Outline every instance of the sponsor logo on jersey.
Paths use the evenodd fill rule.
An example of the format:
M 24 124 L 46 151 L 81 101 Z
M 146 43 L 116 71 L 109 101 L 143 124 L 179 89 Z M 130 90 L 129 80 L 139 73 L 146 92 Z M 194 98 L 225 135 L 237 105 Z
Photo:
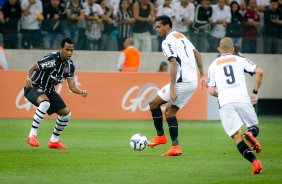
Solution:
M 40 64 L 43 70 L 44 69 L 49 68 L 53 68 L 56 64 L 55 65 L 55 60 L 50 60 L 52 61 L 47 61 L 43 63 Z
M 236 62 L 237 61 L 235 57 L 230 57 L 226 58 L 218 59 L 216 62 L 217 65 L 219 65 L 227 63 Z
M 64 73 L 68 73 L 69 72 L 69 68 L 70 67 L 66 66 L 64 68 Z

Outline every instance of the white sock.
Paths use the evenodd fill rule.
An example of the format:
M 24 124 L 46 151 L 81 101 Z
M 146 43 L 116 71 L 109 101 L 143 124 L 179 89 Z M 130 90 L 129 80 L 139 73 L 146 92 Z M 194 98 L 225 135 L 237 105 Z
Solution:
M 52 135 L 50 140 L 51 142 L 55 142 L 59 141 L 59 136 L 57 136 L 53 134 Z
M 67 125 L 69 120 L 71 117 L 71 112 L 70 112 L 65 116 L 59 116 L 57 117 L 55 127 L 52 135 L 50 140 L 51 142 L 55 142 L 59 141 L 60 134 L 61 134 L 64 129 Z
M 29 137 L 33 136 L 37 136 L 37 130 L 39 129 L 31 128 L 29 135 Z
M 48 101 L 42 101 L 39 105 L 36 111 L 35 112 L 32 125 L 29 135 L 29 137 L 33 136 L 37 136 L 37 131 L 39 127 L 40 124 L 44 118 L 46 114 L 46 113 L 50 106 L 50 102 Z

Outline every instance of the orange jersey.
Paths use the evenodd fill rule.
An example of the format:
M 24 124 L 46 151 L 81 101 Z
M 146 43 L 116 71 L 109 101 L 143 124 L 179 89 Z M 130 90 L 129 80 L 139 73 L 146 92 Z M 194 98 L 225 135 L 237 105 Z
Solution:
M 0 69 L 8 70 L 6 69 L 8 69 L 8 65 L 6 57 L 6 54 L 4 48 L 0 46 Z
M 122 51 L 124 53 L 125 57 L 125 59 L 122 68 L 122 72 L 138 72 L 140 64 L 140 53 L 136 48 L 132 47 L 128 47 Z

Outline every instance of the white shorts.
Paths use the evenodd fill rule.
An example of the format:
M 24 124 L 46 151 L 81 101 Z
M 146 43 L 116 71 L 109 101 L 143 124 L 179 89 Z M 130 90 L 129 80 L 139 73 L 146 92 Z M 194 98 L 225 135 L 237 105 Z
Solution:
M 258 124 L 258 120 L 254 108 L 251 104 L 245 103 L 230 103 L 225 105 L 219 109 L 222 125 L 225 131 L 230 137 L 236 133 L 241 127 L 244 123 L 245 123 L 247 127 L 253 126 Z
M 176 100 L 171 103 L 174 105 L 175 105 L 180 108 L 184 107 L 184 106 L 193 94 L 197 87 L 197 81 L 193 81 L 189 82 L 185 82 L 177 83 L 175 85 L 176 96 L 177 96 Z M 158 96 L 160 96 L 164 101 L 169 102 L 170 102 L 170 84 L 166 84 L 159 92 L 158 90 Z

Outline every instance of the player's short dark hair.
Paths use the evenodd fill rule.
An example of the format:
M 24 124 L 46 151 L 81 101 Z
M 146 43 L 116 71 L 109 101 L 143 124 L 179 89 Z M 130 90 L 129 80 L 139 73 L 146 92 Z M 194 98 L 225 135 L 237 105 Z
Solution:
M 270 2 L 272 3 L 273 2 L 278 3 L 278 0 L 271 0 Z
M 61 48 L 64 48 L 65 44 L 65 43 L 72 44 L 74 43 L 72 39 L 70 38 L 64 38 L 61 42 Z
M 169 25 L 170 28 L 172 28 L 172 23 L 171 19 L 167 16 L 165 15 L 161 15 L 163 16 L 158 16 L 155 21 L 157 22 L 158 21 L 162 22 L 160 23 L 164 25 Z

